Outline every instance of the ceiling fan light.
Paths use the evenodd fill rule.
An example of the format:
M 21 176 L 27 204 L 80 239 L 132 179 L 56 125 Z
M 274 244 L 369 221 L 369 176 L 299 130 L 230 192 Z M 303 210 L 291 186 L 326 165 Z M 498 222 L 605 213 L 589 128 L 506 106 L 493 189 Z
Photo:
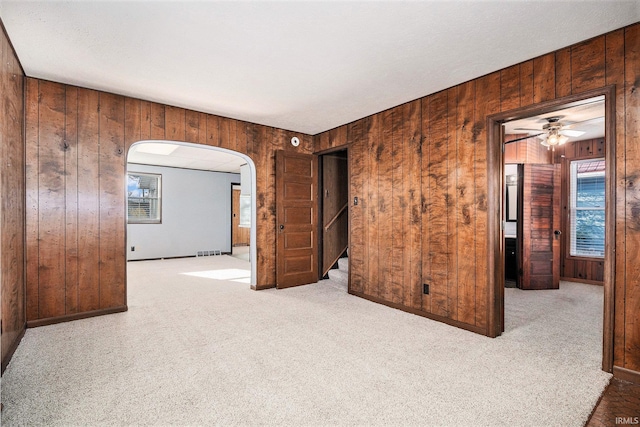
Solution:
M 555 134 L 550 134 L 547 139 L 546 141 L 548 145 L 552 145 L 550 146 L 556 145 L 559 143 L 559 139 L 557 135 Z

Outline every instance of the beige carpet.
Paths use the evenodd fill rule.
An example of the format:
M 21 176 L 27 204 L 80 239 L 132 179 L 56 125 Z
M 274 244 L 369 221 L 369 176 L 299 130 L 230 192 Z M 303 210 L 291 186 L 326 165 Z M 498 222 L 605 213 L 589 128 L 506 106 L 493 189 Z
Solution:
M 3 426 L 74 425 L 299 425 L 582 426 L 610 377 L 600 370 L 602 288 L 562 282 L 560 291 L 523 291 L 507 288 L 507 331 L 501 338 L 491 339 L 360 299 L 322 283 L 284 290 L 251 291 L 247 283 L 248 263 L 229 256 L 129 263 L 129 312 L 28 330 L 2 379 Z

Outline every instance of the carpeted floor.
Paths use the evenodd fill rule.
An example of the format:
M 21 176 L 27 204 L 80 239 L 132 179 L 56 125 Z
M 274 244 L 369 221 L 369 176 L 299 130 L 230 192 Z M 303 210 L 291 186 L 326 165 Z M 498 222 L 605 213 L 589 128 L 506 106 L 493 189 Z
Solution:
M 129 312 L 28 330 L 2 379 L 3 426 L 31 425 L 297 425 L 582 426 L 611 376 L 601 371 L 602 287 L 563 282 L 559 291 L 534 291 L 506 290 L 506 332 L 495 340 L 354 297 L 337 288 L 321 283 L 284 290 L 251 291 L 247 283 L 248 263 L 229 256 L 129 263 Z

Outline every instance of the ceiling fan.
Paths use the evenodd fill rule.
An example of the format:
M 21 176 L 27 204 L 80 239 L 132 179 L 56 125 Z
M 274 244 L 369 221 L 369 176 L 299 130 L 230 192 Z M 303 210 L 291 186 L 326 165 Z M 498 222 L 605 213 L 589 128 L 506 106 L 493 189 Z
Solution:
M 524 131 L 531 134 L 527 136 L 506 142 L 511 143 L 530 138 L 537 137 L 542 140 L 541 144 L 553 150 L 555 146 L 562 145 L 568 141 L 569 137 L 577 137 L 582 135 L 586 132 L 574 129 L 578 125 L 602 121 L 605 117 L 598 117 L 578 122 L 564 122 L 560 121 L 563 116 L 555 116 L 542 119 L 547 122 L 539 129 L 519 128 L 513 129 L 516 131 Z M 533 135 L 530 133 L 536 133 Z

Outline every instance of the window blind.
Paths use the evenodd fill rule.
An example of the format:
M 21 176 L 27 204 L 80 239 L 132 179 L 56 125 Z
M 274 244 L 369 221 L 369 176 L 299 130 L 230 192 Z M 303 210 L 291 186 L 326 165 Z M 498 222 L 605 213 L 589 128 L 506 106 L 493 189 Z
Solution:
M 570 166 L 570 256 L 578 256 L 600 258 L 604 257 L 605 229 L 605 166 L 604 159 L 573 161 Z
M 127 195 L 128 193 L 128 205 L 127 214 L 129 223 L 161 223 L 161 199 L 160 197 L 161 175 L 136 173 L 134 174 L 128 174 Z

